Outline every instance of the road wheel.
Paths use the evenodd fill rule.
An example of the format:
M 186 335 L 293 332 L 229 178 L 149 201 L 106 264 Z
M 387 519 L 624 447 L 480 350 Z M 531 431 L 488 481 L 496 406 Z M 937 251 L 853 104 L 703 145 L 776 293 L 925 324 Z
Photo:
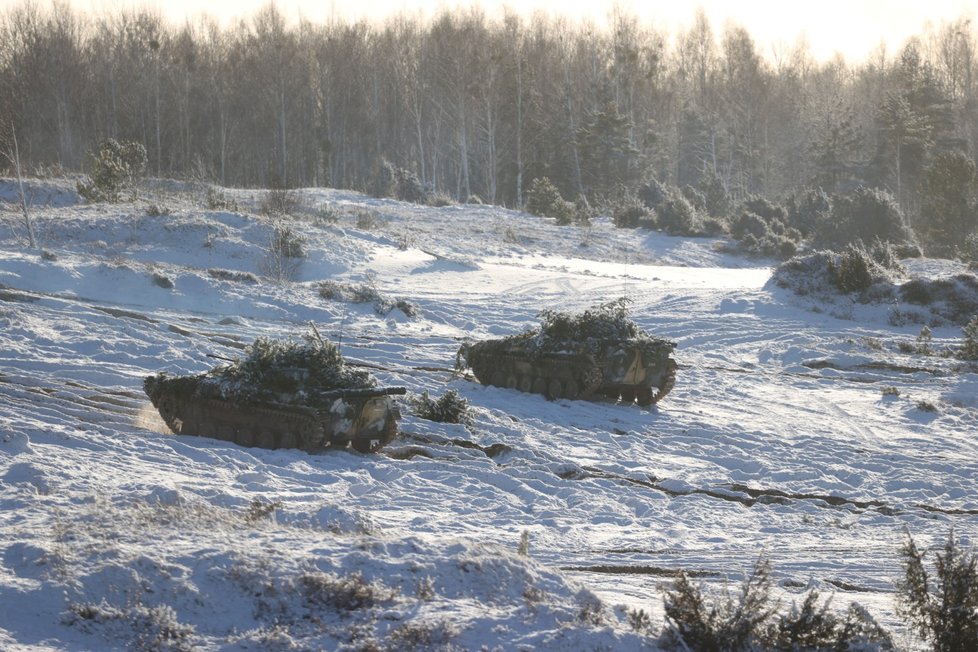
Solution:
M 278 447 L 283 448 L 297 448 L 298 437 L 295 433 L 291 432 L 285 432 L 280 436 L 278 443 Z
M 646 407 L 656 402 L 655 393 L 652 388 L 646 387 L 642 387 L 637 390 L 636 395 L 639 406 Z

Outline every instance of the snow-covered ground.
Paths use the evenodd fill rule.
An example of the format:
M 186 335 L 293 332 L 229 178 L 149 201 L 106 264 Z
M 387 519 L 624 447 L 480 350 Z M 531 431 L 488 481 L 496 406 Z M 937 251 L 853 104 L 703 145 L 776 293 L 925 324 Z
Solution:
M 908 533 L 926 550 L 941 546 L 951 528 L 967 547 L 978 541 L 978 376 L 948 358 L 900 353 L 897 344 L 915 340 L 920 326 L 889 326 L 886 308 L 838 304 L 816 309 L 770 283 L 770 267 L 721 253 L 716 241 L 617 229 L 600 217 L 588 230 L 491 206 L 423 207 L 336 190 L 305 189 L 296 219 L 257 216 L 262 191 L 226 190 L 240 211 L 207 211 L 199 187 L 158 181 L 135 204 L 80 205 L 67 184 L 36 184 L 34 215 L 41 249 L 29 251 L 10 182 L 0 186 L 0 649 L 407 649 L 653 649 L 654 640 L 630 629 L 624 608 L 645 610 L 662 626 L 662 587 L 681 569 L 712 587 L 737 582 L 761 555 L 770 560 L 783 604 L 816 587 L 840 610 L 857 600 L 906 647 L 914 645 L 895 614 L 894 583 L 900 572 L 899 547 Z M 457 389 L 474 408 L 472 426 L 435 424 L 404 413 L 400 435 L 379 454 L 257 449 L 168 432 L 142 391 L 142 378 L 158 371 L 198 374 L 261 336 L 301 338 L 311 323 L 386 384 L 406 386 L 411 394 Z M 559 400 L 479 384 L 451 374 L 459 344 L 532 328 L 541 309 L 580 310 L 623 297 L 631 300 L 631 317 L 648 332 L 677 341 L 677 388 L 655 408 Z M 303 236 L 306 255 L 294 281 L 268 281 L 268 243 L 277 224 Z M 421 315 L 326 300 L 318 292 L 322 280 L 371 285 L 384 297 L 411 302 Z M 957 343 L 960 328 L 934 328 L 933 349 Z M 150 204 L 170 213 L 151 217 Z

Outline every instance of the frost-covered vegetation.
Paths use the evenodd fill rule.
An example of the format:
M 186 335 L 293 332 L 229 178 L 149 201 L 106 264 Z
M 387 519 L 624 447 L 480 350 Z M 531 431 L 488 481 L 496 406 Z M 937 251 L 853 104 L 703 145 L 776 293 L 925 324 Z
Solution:
M 367 371 L 349 368 L 335 343 L 323 339 L 314 326 L 312 332 L 304 337 L 302 342 L 292 340 L 278 341 L 260 337 L 246 350 L 245 354 L 229 364 L 220 366 L 209 373 L 216 378 L 247 387 L 268 388 L 282 393 L 302 389 L 307 391 L 372 387 L 376 382 Z
M 878 242 L 868 249 L 860 244 L 850 245 L 841 251 L 824 250 L 797 256 L 779 265 L 772 276 L 772 282 L 779 287 L 788 289 L 800 296 L 830 305 L 842 296 L 859 303 L 887 306 L 891 311 L 891 321 L 898 324 L 913 323 L 936 325 L 953 324 L 963 327 L 978 314 L 978 276 L 972 273 L 960 273 L 933 278 L 911 277 L 901 265 L 892 247 Z
M 953 524 L 963 555 L 974 545 L 974 434 L 973 325 L 892 325 L 885 304 L 860 304 L 831 283 L 855 284 L 871 266 L 831 259 L 835 276 L 824 275 L 825 298 L 798 308 L 795 295 L 767 283 L 771 269 L 708 241 L 620 229 L 607 217 L 592 218 L 587 248 L 553 221 L 479 203 L 435 209 L 341 190 L 295 189 L 295 215 L 264 215 L 261 192 L 177 182 L 142 184 L 136 201 L 96 205 L 79 202 L 73 183 L 29 181 L 51 200 L 34 214 L 43 250 L 25 250 L 22 221 L 3 220 L 0 272 L 0 517 L 5 575 L 0 573 L 0 648 L 29 647 L 43 633 L 48 649 L 370 649 L 511 647 L 642 650 L 673 647 L 680 636 L 714 641 L 732 631 L 758 649 L 801 641 L 880 643 L 924 639 L 896 609 L 905 530 L 929 556 Z M 379 454 L 254 448 L 208 437 L 175 435 L 161 423 L 138 385 L 149 374 L 211 381 L 214 387 L 273 385 L 299 396 L 310 377 L 331 386 L 341 357 L 343 374 L 368 369 L 379 384 L 426 396 L 425 409 L 403 409 L 397 436 Z M 472 383 L 449 368 L 460 341 L 484 341 L 528 329 L 550 339 L 660 337 L 679 344 L 676 388 L 661 405 L 573 400 Z M 296 277 L 273 283 L 258 274 L 276 228 L 289 227 L 305 253 Z M 750 600 L 760 611 L 740 608 L 738 586 L 761 549 L 770 553 L 769 602 Z M 381 296 L 404 296 L 421 311 L 412 319 L 351 304 L 341 293 L 363 286 Z M 881 251 L 873 260 L 896 279 L 940 280 L 947 262 L 900 258 L 901 272 Z M 702 607 L 666 615 L 666 600 Z M 360 213 L 378 216 L 370 231 L 357 228 Z M 323 300 L 327 280 L 339 287 L 339 298 Z M 856 306 L 844 321 L 826 313 Z M 520 232 L 518 242 L 499 237 L 509 228 Z M 311 322 L 323 335 L 300 338 Z M 667 584 L 685 573 L 688 585 Z M 168 208 L 151 216 L 149 203 Z
M 978 174 L 973 158 L 978 145 L 970 110 L 978 101 L 974 82 L 976 25 L 966 15 L 940 23 L 864 62 L 817 61 L 803 45 L 789 57 L 772 57 L 742 24 L 715 25 L 704 12 L 672 34 L 625 11 L 614 12 L 607 25 L 576 25 L 539 11 L 528 17 L 442 9 L 430 18 L 405 14 L 370 23 L 291 24 L 274 4 L 232 23 L 196 31 L 190 22 L 165 20 L 151 9 L 89 14 L 63 4 L 12 2 L 0 15 L 0 36 L 8 54 L 0 60 L 0 151 L 10 151 L 16 134 L 21 169 L 43 176 L 88 173 L 92 181 L 79 185 L 88 198 L 114 200 L 138 173 L 243 187 L 268 188 L 263 208 L 275 215 L 291 212 L 289 190 L 304 187 L 342 187 L 419 204 L 446 206 L 470 201 L 521 208 L 571 224 L 594 210 L 627 227 L 653 227 L 674 235 L 710 236 L 732 233 L 741 253 L 783 260 L 808 247 L 838 249 L 858 239 L 916 243 L 933 255 L 963 255 L 978 226 Z M 141 149 L 139 158 L 124 153 L 127 142 Z M 625 197 L 639 197 L 647 214 L 643 214 Z
M 575 313 L 552 310 L 545 310 L 540 313 L 540 327 L 498 340 L 495 345 L 503 349 L 515 344 L 525 347 L 528 352 L 551 352 L 569 350 L 597 353 L 604 351 L 609 345 L 626 345 L 655 354 L 665 349 L 672 350 L 676 343 L 649 334 L 628 316 L 628 298 L 621 298 Z M 461 348 L 464 355 L 465 346 Z
M 321 337 L 314 324 L 309 334 L 299 341 L 293 339 L 281 340 L 259 337 L 239 356 L 225 364 L 218 365 L 203 374 L 172 379 L 165 372 L 147 378 L 147 387 L 151 388 L 154 382 L 169 379 L 171 391 L 205 396 L 213 394 L 238 400 L 269 400 L 307 404 L 314 400 L 317 394 L 334 390 L 370 388 L 376 386 L 376 379 L 364 370 L 351 368 L 345 361 L 337 346 Z

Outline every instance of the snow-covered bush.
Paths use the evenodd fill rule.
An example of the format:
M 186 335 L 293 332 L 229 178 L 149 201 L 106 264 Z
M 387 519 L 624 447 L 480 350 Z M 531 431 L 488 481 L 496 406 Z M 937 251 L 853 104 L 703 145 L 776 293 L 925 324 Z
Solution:
M 966 324 L 978 311 L 978 276 L 966 272 L 953 276 L 934 279 L 913 279 L 900 286 L 900 298 L 904 301 L 917 305 L 928 306 L 931 312 L 950 322 L 960 325 Z
M 270 239 L 264 258 L 259 265 L 261 273 L 277 282 L 294 281 L 297 277 L 303 261 L 306 255 L 304 248 L 305 239 L 288 226 L 275 227 Z
M 431 193 L 427 196 L 426 204 L 433 207 L 441 207 L 452 206 L 456 203 L 451 196 L 444 192 L 439 191 Z
M 300 342 L 291 339 L 282 341 L 261 337 L 245 349 L 245 354 L 228 364 L 215 367 L 200 377 L 189 378 L 187 389 L 193 391 L 200 384 L 214 385 L 221 393 L 257 397 L 274 396 L 278 401 L 293 397 L 300 403 L 308 394 L 336 389 L 372 388 L 377 381 L 367 372 L 347 366 L 337 346 L 319 336 L 315 329 Z
M 408 317 L 415 317 L 421 314 L 420 308 L 414 304 L 404 299 L 392 299 L 383 295 L 370 283 L 351 284 L 326 279 L 319 284 L 319 296 L 326 300 L 360 304 L 365 303 L 373 303 L 376 314 L 383 316 L 388 314 L 395 309 L 399 309 Z
M 851 245 L 841 252 L 825 250 L 791 258 L 777 267 L 771 279 L 779 287 L 789 289 L 801 296 L 825 297 L 840 293 L 847 294 L 857 294 L 857 299 L 865 303 L 893 296 L 895 285 L 895 270 L 890 270 L 877 263 L 869 252 L 857 245 Z
M 276 253 L 286 258 L 302 258 L 306 257 L 306 253 L 304 249 L 305 238 L 294 231 L 291 227 L 285 226 L 275 228 L 271 241 L 270 249 Z
M 175 611 L 168 605 L 147 606 L 138 601 L 119 607 L 113 606 L 104 599 L 98 603 L 71 603 L 64 620 L 65 624 L 77 627 L 84 631 L 99 631 L 107 641 L 115 639 L 127 642 L 129 649 L 146 651 L 173 652 L 189 652 L 199 648 L 193 643 L 196 632 L 194 627 L 179 622 Z
M 137 183 L 142 179 L 148 161 L 145 147 L 140 143 L 132 141 L 119 141 L 108 139 L 100 144 L 98 151 L 93 157 L 93 168 L 88 181 L 78 181 L 76 185 L 78 193 L 88 202 L 121 202 L 124 193 L 128 194 L 128 199 L 135 199 Z
M 667 649 L 719 652 L 747 652 L 751 650 L 894 650 L 891 636 L 859 605 L 853 602 L 843 620 L 829 611 L 829 599 L 819 605 L 819 593 L 813 589 L 806 595 L 800 606 L 795 606 L 787 613 L 778 613 L 777 604 L 771 600 L 770 564 L 762 559 L 756 562 L 751 572 L 746 576 L 736 597 L 726 591 L 722 600 L 708 601 L 699 585 L 694 584 L 684 572 L 665 593 L 666 624 L 661 641 Z
M 337 576 L 316 571 L 311 571 L 298 576 L 298 587 L 309 606 L 323 606 L 339 612 L 349 612 L 372 608 L 377 605 L 392 601 L 398 594 L 397 590 L 386 586 L 380 582 L 371 582 L 366 580 L 362 573 L 355 572 L 342 576 Z
M 265 191 L 262 197 L 259 209 L 262 214 L 269 215 L 289 215 L 295 213 L 301 205 L 301 201 L 299 196 L 295 191 L 287 189 L 273 189 Z
M 207 271 L 208 275 L 216 279 L 252 284 L 256 284 L 260 281 L 255 274 L 236 270 L 230 270 L 219 268 L 209 268 Z
M 614 225 L 619 228 L 635 228 L 641 226 L 646 226 L 650 228 L 654 225 L 654 221 L 651 217 L 652 211 L 636 196 L 627 194 L 618 200 L 613 202 L 610 207 L 610 211 Z
M 898 613 L 905 619 L 912 630 L 931 642 L 936 652 L 954 652 L 964 650 L 978 650 L 978 559 L 973 551 L 962 550 L 951 531 L 945 544 L 943 555 L 937 552 L 936 559 L 937 582 L 933 585 L 923 563 L 923 554 L 909 535 L 900 552 L 904 563 L 904 574 L 897 584 Z
M 420 418 L 442 423 L 469 424 L 472 418 L 469 402 L 455 390 L 450 389 L 437 399 L 431 399 L 426 389 L 422 394 L 410 399 L 414 414 Z
M 757 196 L 746 199 L 738 213 L 731 219 L 729 229 L 731 237 L 740 242 L 739 250 L 747 255 L 772 257 L 786 259 L 796 254 L 802 235 L 800 231 L 787 225 L 787 212 L 783 207 Z
M 206 205 L 209 210 L 217 210 L 238 211 L 238 205 L 236 201 L 228 196 L 224 190 L 212 186 L 208 186 L 206 196 Z
M 374 211 L 366 209 L 359 209 L 354 212 L 354 216 L 356 221 L 356 228 L 361 230 L 368 231 L 374 230 L 380 226 L 380 216 Z

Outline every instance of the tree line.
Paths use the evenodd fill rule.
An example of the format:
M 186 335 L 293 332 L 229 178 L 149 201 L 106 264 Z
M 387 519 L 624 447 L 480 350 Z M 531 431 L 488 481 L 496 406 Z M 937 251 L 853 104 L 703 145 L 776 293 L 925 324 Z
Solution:
M 204 15 L 175 26 L 149 8 L 88 16 L 58 1 L 44 7 L 28 0 L 0 15 L 0 135 L 17 134 L 24 168 L 85 171 L 92 153 L 104 139 L 133 140 L 146 146 L 150 175 L 205 179 L 227 186 L 297 187 L 330 186 L 367 190 L 384 164 L 411 171 L 427 187 L 464 201 L 474 196 L 491 203 L 522 207 L 531 181 L 547 176 L 565 197 L 582 196 L 593 202 L 652 178 L 680 187 L 718 181 L 734 201 L 754 196 L 783 197 L 812 186 L 833 194 L 864 186 L 889 190 L 907 216 L 919 217 L 925 175 L 942 154 L 959 151 L 970 161 L 978 145 L 978 41 L 972 22 L 963 18 L 931 28 L 892 51 L 882 46 L 864 62 L 816 61 L 803 43 L 764 54 L 746 29 L 731 23 L 717 32 L 700 9 L 687 30 L 671 35 L 618 9 L 602 28 L 549 15 L 489 17 L 479 9 L 445 10 L 426 20 L 403 13 L 380 22 L 289 22 L 273 3 L 227 27 Z

